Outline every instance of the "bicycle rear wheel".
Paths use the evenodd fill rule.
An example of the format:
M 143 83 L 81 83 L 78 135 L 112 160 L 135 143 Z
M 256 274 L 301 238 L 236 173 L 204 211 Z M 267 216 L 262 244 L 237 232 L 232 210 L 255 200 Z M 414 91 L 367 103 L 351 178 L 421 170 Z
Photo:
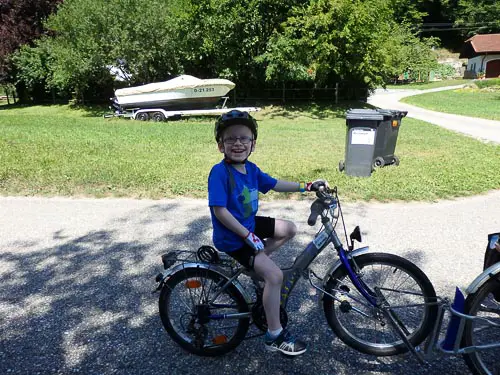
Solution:
M 430 332 L 437 315 L 437 306 L 428 303 L 436 301 L 436 296 L 433 286 L 425 274 L 415 265 L 409 261 L 393 254 L 377 253 L 369 253 L 355 257 L 355 263 L 353 267 L 360 279 L 372 290 L 378 287 L 391 308 L 393 315 L 397 317 L 406 336 L 414 346 L 423 342 Z M 340 303 L 328 295 L 324 296 L 323 306 L 328 323 L 337 336 L 346 344 L 363 353 L 379 356 L 388 356 L 406 352 L 408 348 L 391 324 L 383 314 L 381 309 L 371 305 L 356 288 L 348 276 L 346 269 L 342 266 L 334 272 L 326 284 L 326 291 L 340 299 Z
M 216 297 L 224 284 L 228 281 L 226 277 L 212 270 L 199 268 L 189 268 L 178 271 L 166 282 L 161 291 L 159 302 L 159 312 L 164 327 L 173 340 L 186 350 L 194 354 L 205 356 L 215 356 L 224 354 L 232 350 L 244 339 L 249 327 L 249 318 L 226 319 L 221 316 L 225 314 L 247 313 L 249 309 L 244 297 L 232 283 Z
M 500 341 L 500 301 L 496 301 L 492 292 L 498 291 L 500 287 L 500 280 L 494 279 L 489 279 L 485 284 L 480 287 L 476 293 L 467 296 L 465 303 L 465 314 L 486 319 L 498 325 L 496 327 L 483 320 L 467 320 L 462 340 L 462 347 L 467 347 L 479 345 L 498 344 Z M 463 355 L 468 366 L 473 374 L 480 375 L 500 374 L 500 346 L 492 349 L 477 351 Z

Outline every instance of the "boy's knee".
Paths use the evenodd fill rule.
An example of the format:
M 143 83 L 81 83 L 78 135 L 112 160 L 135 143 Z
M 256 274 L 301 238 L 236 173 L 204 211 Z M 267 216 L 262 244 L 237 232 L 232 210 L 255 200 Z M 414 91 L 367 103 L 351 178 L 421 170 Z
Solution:
M 287 237 L 291 239 L 292 238 L 296 235 L 297 231 L 297 227 L 296 227 L 295 223 L 291 222 L 288 222 L 287 231 Z
M 272 273 L 266 281 L 267 282 L 274 285 L 281 285 L 283 281 L 283 274 L 281 270 L 279 268 L 278 270 Z
M 275 286 L 283 284 L 282 283 L 283 279 L 283 275 L 282 271 L 278 268 L 270 272 L 269 272 L 263 276 L 265 280 L 266 284 Z

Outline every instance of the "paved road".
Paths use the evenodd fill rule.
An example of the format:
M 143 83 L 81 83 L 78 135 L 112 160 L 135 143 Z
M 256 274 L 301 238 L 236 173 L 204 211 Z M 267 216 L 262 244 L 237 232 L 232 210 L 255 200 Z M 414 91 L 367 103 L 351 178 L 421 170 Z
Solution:
M 462 87 L 462 85 L 425 90 L 403 90 L 393 89 L 391 90 L 377 89 L 373 95 L 368 98 L 368 103 L 381 108 L 394 109 L 408 111 L 408 117 L 410 117 L 425 121 L 455 131 L 474 137 L 483 141 L 500 143 L 500 121 L 489 120 L 432 111 L 404 103 L 398 101 L 405 97 L 433 92 L 454 89 Z
M 184 199 L 155 201 L 116 199 L 10 198 L 2 197 L 0 204 L 0 374 L 158 374 L 251 374 L 265 372 L 276 374 L 462 374 L 467 372 L 461 358 L 448 357 L 434 362 L 430 369 L 421 368 L 411 357 L 377 358 L 360 354 L 346 347 L 330 331 L 316 302 L 317 297 L 304 281 L 299 283 L 296 296 L 292 298 L 289 311 L 292 328 L 310 343 L 308 354 L 292 360 L 265 352 L 260 338 L 246 341 L 232 353 L 222 358 L 206 359 L 188 355 L 175 345 L 163 331 L 157 312 L 157 296 L 150 293 L 154 286 L 153 277 L 160 269 L 159 256 L 170 249 L 193 249 L 210 241 L 209 217 L 205 201 Z M 345 204 L 344 211 L 349 230 L 360 224 L 367 244 L 376 250 L 400 254 L 414 261 L 427 273 L 440 295 L 451 296 L 455 285 L 467 286 L 480 271 L 487 233 L 500 229 L 500 190 L 486 195 L 437 203 Z M 299 232 L 296 239 L 275 258 L 281 266 L 287 266 L 317 230 L 306 225 L 310 198 L 299 201 L 263 202 L 262 213 L 297 221 Z M 321 274 L 332 253 L 323 255 L 315 269 Z

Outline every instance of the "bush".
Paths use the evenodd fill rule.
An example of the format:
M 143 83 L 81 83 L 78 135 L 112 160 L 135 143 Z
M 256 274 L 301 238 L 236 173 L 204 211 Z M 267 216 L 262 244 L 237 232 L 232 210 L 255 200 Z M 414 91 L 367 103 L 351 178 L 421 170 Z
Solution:
M 475 85 L 479 88 L 482 89 L 488 87 L 499 86 L 500 88 L 500 78 L 492 78 L 494 79 L 478 80 L 474 81 Z
M 438 66 L 435 71 L 437 76 L 438 76 L 443 79 L 453 78 L 456 74 L 456 71 L 454 67 L 448 64 L 438 64 Z

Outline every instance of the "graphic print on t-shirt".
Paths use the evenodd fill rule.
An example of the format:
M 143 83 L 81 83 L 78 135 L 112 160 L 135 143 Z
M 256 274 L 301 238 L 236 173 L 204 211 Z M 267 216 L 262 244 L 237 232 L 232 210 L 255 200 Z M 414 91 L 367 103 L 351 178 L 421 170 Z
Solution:
M 238 197 L 238 200 L 242 203 L 243 207 L 244 217 L 247 218 L 251 216 L 253 212 L 257 211 L 258 203 L 258 189 L 250 189 L 245 185 L 241 193 Z

